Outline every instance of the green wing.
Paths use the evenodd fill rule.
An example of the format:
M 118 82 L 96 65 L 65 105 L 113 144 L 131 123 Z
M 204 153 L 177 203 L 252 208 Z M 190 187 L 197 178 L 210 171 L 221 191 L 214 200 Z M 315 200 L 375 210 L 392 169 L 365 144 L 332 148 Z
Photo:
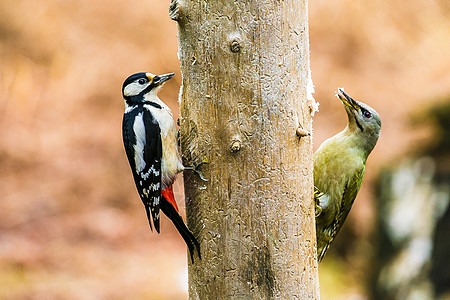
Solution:
M 352 178 L 348 182 L 344 191 L 342 198 L 341 206 L 339 212 L 336 217 L 334 224 L 334 229 L 332 235 L 334 238 L 342 226 L 352 206 L 361 186 L 364 174 L 365 168 L 364 166 L 358 170 Z
M 320 262 L 323 258 L 330 245 L 339 231 L 343 224 L 348 214 L 359 191 L 364 176 L 365 166 L 358 170 L 352 178 L 350 178 L 345 187 L 342 197 L 341 205 L 339 211 L 336 215 L 333 223 L 330 227 L 329 235 L 330 239 L 328 243 L 323 247 L 318 255 L 318 261 Z M 315 188 L 314 197 L 317 203 L 318 197 L 320 196 L 320 192 Z M 317 204 L 316 206 L 316 217 L 317 215 Z

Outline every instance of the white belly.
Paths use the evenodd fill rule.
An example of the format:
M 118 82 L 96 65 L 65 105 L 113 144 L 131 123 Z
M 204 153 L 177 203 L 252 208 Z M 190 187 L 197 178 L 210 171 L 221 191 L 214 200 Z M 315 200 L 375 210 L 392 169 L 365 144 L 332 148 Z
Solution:
M 183 167 L 180 154 L 178 150 L 176 129 L 172 114 L 170 110 L 167 106 L 163 106 L 161 109 L 148 105 L 143 106 L 150 111 L 159 124 L 161 134 L 162 146 L 162 154 L 161 167 L 163 188 L 171 186 L 177 174 L 183 170 Z

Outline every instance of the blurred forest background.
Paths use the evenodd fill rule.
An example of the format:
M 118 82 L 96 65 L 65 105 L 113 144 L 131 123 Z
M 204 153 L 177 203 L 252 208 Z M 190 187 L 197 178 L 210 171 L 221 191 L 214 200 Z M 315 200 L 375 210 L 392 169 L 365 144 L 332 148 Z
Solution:
M 176 72 L 175 78 L 168 82 L 160 95 L 172 108 L 175 119 L 178 115 L 177 99 L 181 78 L 177 56 L 177 24 L 168 17 L 169 1 L 153 0 L 138 1 L 64 0 L 2 0 L 0 4 L 0 299 L 187 299 L 187 257 L 184 243 L 168 220 L 162 217 L 162 234 L 150 233 L 144 211 L 137 194 L 124 153 L 121 138 L 121 123 L 124 105 L 121 96 L 121 85 L 126 76 L 139 71 L 149 71 L 155 74 Z M 315 0 L 309 3 L 312 78 L 316 87 L 315 99 L 320 102 L 320 111 L 314 119 L 314 147 L 343 128 L 347 122 L 343 106 L 334 96 L 335 88 L 344 86 L 349 94 L 375 108 L 383 119 L 381 138 L 368 161 L 365 180 L 347 222 L 329 253 L 320 266 L 321 299 L 363 299 L 375 297 L 376 270 L 383 262 L 379 257 L 379 204 L 388 183 L 382 181 L 407 159 L 412 167 L 417 160 L 428 170 L 429 161 L 418 158 L 428 146 L 449 140 L 448 130 L 439 136 L 435 128 L 437 116 L 431 113 L 434 106 L 442 107 L 436 112 L 448 111 L 450 90 L 450 2 L 443 0 L 375 1 L 337 0 L 333 1 Z M 176 196 L 183 211 L 182 181 L 178 180 Z M 448 171 L 450 163 L 447 155 L 435 165 Z M 441 196 L 448 201 L 448 190 L 443 186 Z M 445 116 L 438 119 L 448 126 L 449 119 Z M 407 299 L 383 294 L 385 299 Z M 402 199 L 404 195 L 401 188 L 397 195 Z M 434 167 L 427 174 L 433 178 Z M 443 152 L 448 154 L 448 141 Z M 404 221 L 415 223 L 417 218 Z

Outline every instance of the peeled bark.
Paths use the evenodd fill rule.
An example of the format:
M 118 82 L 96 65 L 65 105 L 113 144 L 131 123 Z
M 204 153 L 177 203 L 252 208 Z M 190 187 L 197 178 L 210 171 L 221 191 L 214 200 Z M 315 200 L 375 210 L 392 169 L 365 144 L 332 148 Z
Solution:
M 189 265 L 189 294 L 191 299 L 319 299 L 315 238 L 315 227 L 313 197 L 313 169 L 311 136 L 299 137 L 298 132 L 312 132 L 311 115 L 307 102 L 307 86 L 309 78 L 309 45 L 306 1 L 289 0 L 253 1 L 234 0 L 212 1 L 173 0 L 170 7 L 170 17 L 178 22 L 179 52 L 183 80 L 180 96 L 181 113 L 180 122 L 181 147 L 185 165 L 191 165 L 207 158 L 210 164 L 201 166 L 205 176 L 210 178 L 210 182 L 203 182 L 194 174 L 185 173 L 185 189 L 188 225 L 201 244 L 202 258 Z

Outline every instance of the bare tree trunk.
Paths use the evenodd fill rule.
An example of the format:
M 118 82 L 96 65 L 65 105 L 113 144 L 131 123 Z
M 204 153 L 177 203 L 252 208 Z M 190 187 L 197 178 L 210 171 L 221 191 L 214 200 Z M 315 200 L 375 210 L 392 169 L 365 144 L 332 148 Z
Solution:
M 181 146 L 186 166 L 207 157 L 210 164 L 202 167 L 210 182 L 201 182 L 193 175 L 185 173 L 185 186 L 188 225 L 201 244 L 202 259 L 189 266 L 189 294 L 191 299 L 319 299 L 318 274 L 316 259 L 314 207 L 312 202 L 313 180 L 312 147 L 310 137 L 299 138 L 295 133 L 299 126 L 311 132 L 311 114 L 307 104 L 306 91 L 309 74 L 309 48 L 307 14 L 307 0 L 263 0 L 259 1 L 231 0 L 214 1 L 171 0 L 170 17 L 178 22 L 179 38 L 179 54 L 183 79 L 181 93 Z

